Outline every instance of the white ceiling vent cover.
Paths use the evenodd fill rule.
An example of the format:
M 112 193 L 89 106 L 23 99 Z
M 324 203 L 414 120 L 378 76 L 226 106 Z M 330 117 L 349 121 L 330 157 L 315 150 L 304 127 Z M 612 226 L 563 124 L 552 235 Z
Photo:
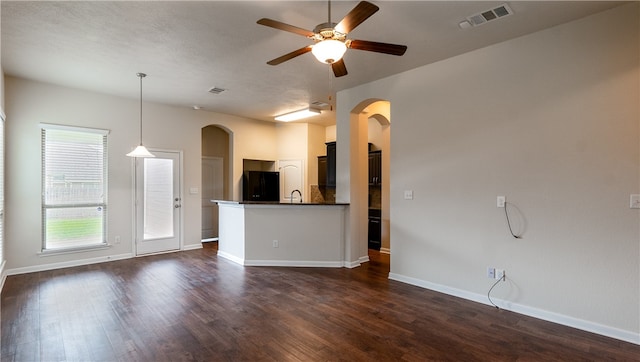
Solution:
M 208 92 L 214 94 L 219 94 L 225 91 L 226 89 L 221 88 L 217 87 L 213 87 L 209 89 Z
M 314 101 L 309 104 L 314 108 L 324 109 L 330 106 L 328 103 L 320 101 Z
M 467 23 L 472 26 L 476 26 L 484 24 L 494 20 L 502 18 L 513 14 L 513 12 L 507 4 L 503 4 L 499 6 L 470 16 L 466 18 L 467 21 L 462 23 Z M 467 25 L 463 27 L 461 22 L 460 26 L 464 28 L 469 26 Z

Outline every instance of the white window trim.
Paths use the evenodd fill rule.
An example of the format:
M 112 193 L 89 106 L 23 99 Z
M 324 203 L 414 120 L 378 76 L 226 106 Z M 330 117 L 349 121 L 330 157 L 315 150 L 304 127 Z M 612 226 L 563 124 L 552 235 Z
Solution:
M 47 256 L 82 252 L 105 249 L 112 247 L 108 242 L 107 230 L 104 230 L 104 243 L 82 246 L 75 246 L 66 248 L 46 249 L 46 240 L 42 237 L 42 247 L 41 252 L 38 253 L 39 256 Z M 80 132 L 96 134 L 103 136 L 107 136 L 111 131 L 107 129 L 101 129 L 86 127 L 73 126 L 44 123 L 40 123 L 39 126 L 41 130 L 60 130 Z M 107 210 L 108 182 L 108 172 L 105 175 L 105 201 L 104 205 Z M 104 167 L 108 170 L 108 155 L 107 153 Z M 43 235 L 45 231 L 43 228 Z
M 40 123 L 40 128 L 47 130 L 61 130 L 81 132 L 99 134 L 105 136 L 109 134 L 111 130 L 93 128 L 85 127 L 73 126 L 53 124 L 44 123 Z

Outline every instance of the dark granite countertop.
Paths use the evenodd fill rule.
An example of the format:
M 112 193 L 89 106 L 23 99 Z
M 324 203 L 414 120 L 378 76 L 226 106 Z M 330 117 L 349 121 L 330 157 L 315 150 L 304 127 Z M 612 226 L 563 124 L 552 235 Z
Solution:
M 292 203 L 284 202 L 276 202 L 254 201 L 244 201 L 222 200 L 210 200 L 213 202 L 218 203 L 222 203 L 244 205 L 269 205 L 292 206 L 345 206 L 350 204 L 348 203 L 317 203 L 301 202 L 303 203 L 297 202 Z

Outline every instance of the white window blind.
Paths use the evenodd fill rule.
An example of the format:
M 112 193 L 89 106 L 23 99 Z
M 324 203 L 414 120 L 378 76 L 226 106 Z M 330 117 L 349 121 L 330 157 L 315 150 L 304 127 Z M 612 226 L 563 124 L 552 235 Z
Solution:
M 41 125 L 42 131 L 42 189 L 43 250 L 89 247 L 106 244 L 107 182 L 107 137 L 108 131 L 93 129 L 51 125 Z

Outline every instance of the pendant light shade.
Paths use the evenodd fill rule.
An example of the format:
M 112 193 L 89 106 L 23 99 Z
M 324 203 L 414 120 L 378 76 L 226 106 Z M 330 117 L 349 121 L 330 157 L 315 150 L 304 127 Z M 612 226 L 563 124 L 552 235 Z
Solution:
M 142 133 L 143 129 L 142 124 L 142 79 L 147 75 L 144 73 L 138 73 L 136 74 L 140 79 L 140 142 L 138 146 L 134 150 L 127 154 L 127 156 L 141 158 L 156 157 L 148 151 L 142 144 Z
M 144 158 L 155 157 L 155 155 L 151 154 L 146 148 L 146 147 L 141 144 L 140 143 L 134 150 L 127 154 L 127 156 L 132 157 Z

